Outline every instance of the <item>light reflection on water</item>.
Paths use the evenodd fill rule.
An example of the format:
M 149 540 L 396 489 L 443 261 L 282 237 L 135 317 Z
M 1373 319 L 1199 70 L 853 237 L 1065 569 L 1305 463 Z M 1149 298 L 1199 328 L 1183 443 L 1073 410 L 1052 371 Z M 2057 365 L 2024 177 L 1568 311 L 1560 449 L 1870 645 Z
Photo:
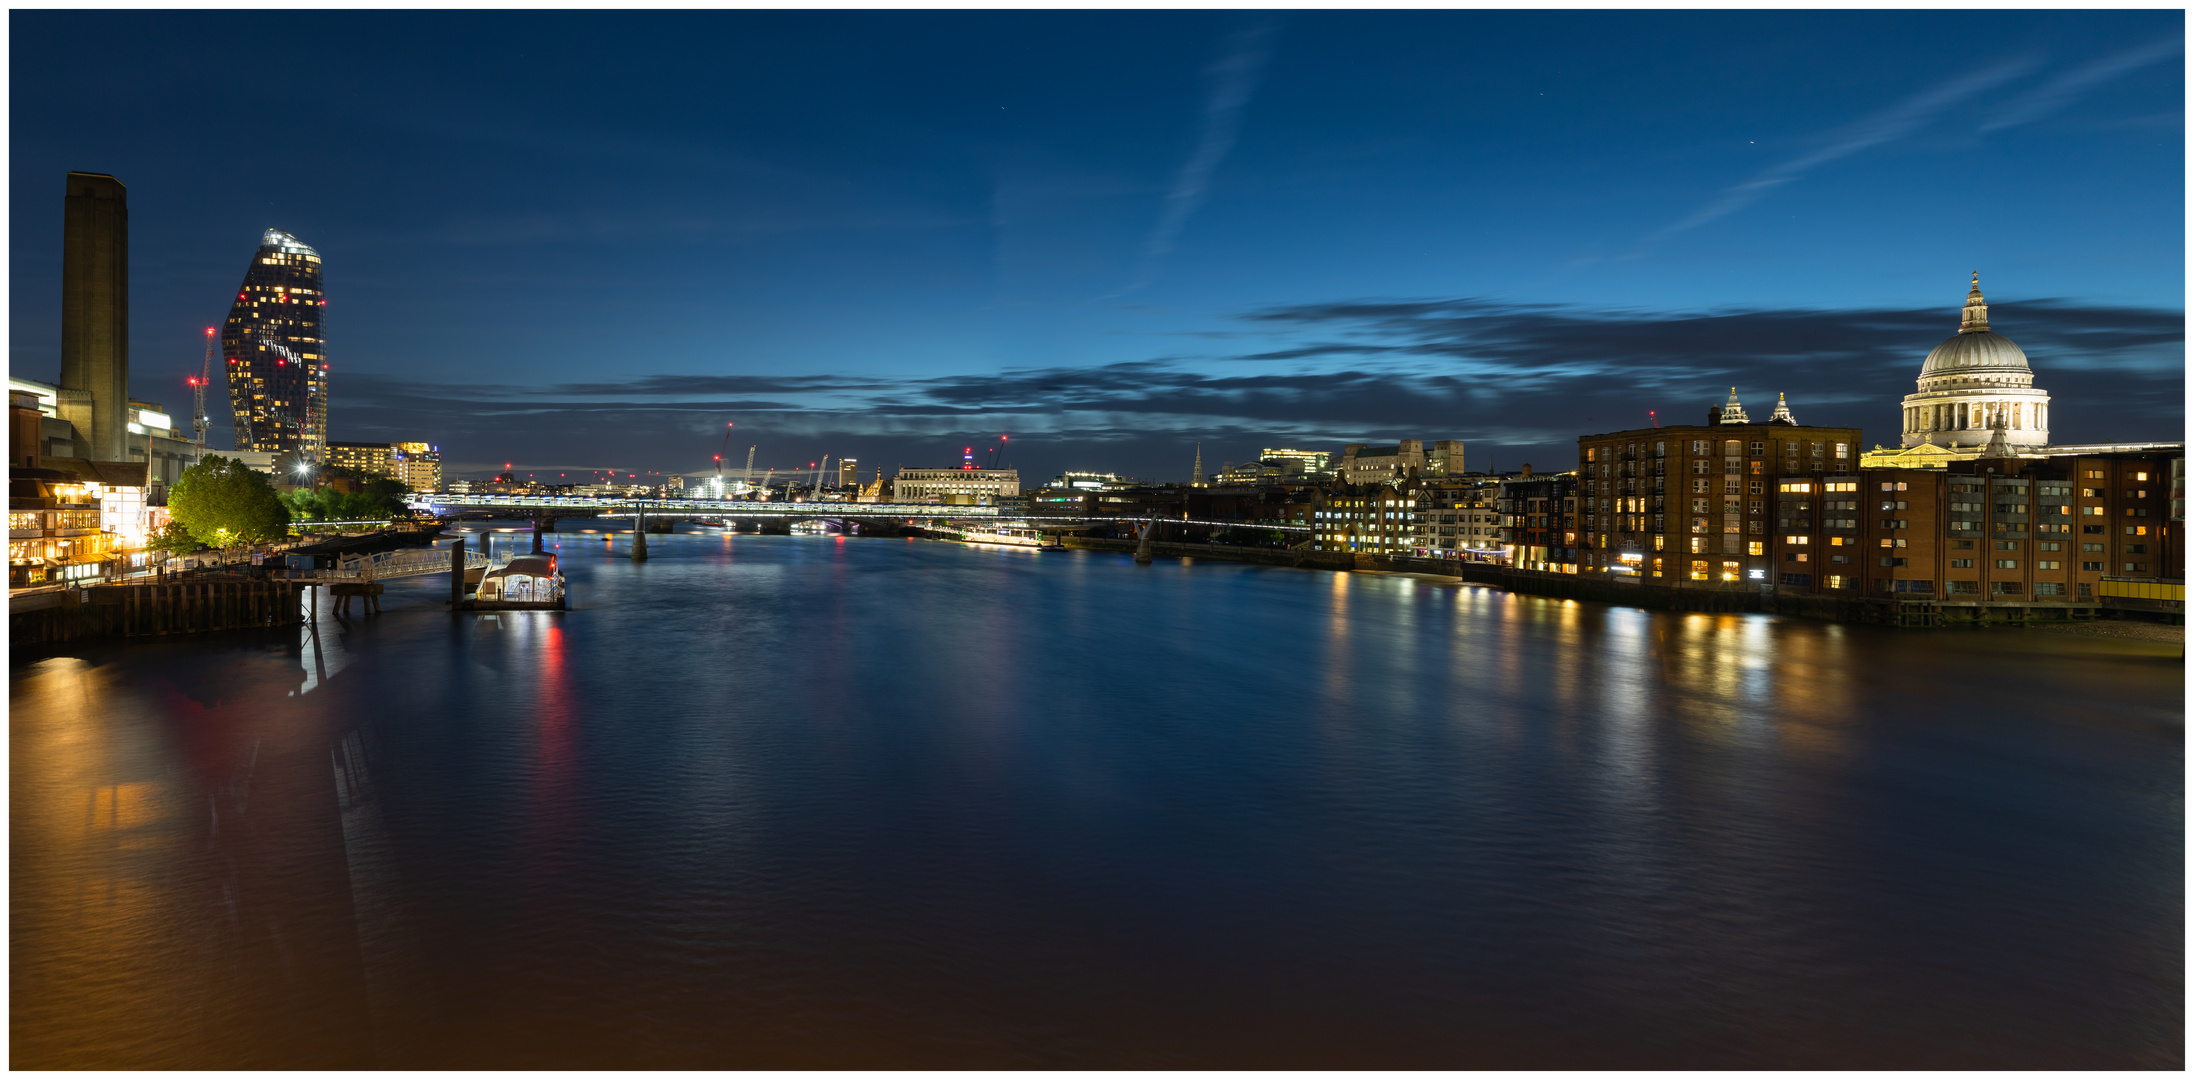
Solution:
M 1394 575 L 1357 575 L 832 537 L 658 536 L 639 565 L 614 534 L 549 536 L 572 582 L 575 611 L 451 617 L 434 579 L 392 585 L 385 615 L 273 637 L 176 638 L 15 662 L 11 684 L 12 1053 L 18 1066 L 1765 1065 L 2178 1066 L 2183 1009 L 2183 707 L 2177 649 L 2020 634 L 1916 634 L 1737 615 L 1653 614 Z

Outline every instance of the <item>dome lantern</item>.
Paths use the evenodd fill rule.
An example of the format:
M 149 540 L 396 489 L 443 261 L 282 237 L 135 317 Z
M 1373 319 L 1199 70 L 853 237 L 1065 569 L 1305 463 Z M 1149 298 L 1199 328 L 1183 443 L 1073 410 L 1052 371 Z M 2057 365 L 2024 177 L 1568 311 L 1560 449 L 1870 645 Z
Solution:
M 1989 331 L 1986 302 L 1978 286 L 1978 272 L 1974 271 L 1971 289 L 1965 301 L 1959 333 L 1966 334 Z

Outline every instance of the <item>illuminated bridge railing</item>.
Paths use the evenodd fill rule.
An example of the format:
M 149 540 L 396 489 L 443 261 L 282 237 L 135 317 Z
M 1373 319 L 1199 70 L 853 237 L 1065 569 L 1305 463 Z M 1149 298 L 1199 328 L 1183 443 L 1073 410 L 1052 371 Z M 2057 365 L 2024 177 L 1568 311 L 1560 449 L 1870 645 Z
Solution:
M 648 515 L 675 516 L 797 517 L 992 518 L 1002 515 L 998 507 L 883 503 L 801 502 L 787 503 L 762 501 L 695 499 L 621 499 L 602 497 L 572 497 L 501 495 L 434 495 L 412 499 L 411 506 L 417 509 L 544 511 L 586 511 L 623 517 L 644 510 Z
M 1148 516 L 1033 514 L 988 506 L 878 503 L 799 502 L 693 499 L 631 499 L 506 495 L 437 495 L 414 498 L 412 508 L 430 511 L 506 511 L 514 518 L 525 518 L 537 512 L 584 513 L 607 517 L 627 517 L 643 511 L 650 516 L 821 519 L 857 518 L 995 520 L 1005 522 L 1076 524 L 1133 523 L 1151 520 Z M 1301 532 L 1311 532 L 1311 526 L 1260 521 L 1214 521 L 1161 517 L 1155 520 L 1171 524 Z

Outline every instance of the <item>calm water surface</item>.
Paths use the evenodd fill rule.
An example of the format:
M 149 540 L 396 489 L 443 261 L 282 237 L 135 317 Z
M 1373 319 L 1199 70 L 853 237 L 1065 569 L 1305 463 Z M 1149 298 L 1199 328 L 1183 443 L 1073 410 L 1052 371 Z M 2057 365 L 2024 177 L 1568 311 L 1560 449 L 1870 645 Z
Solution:
M 385 615 L 274 637 L 201 636 L 14 659 L 11 681 L 11 1047 L 15 1066 L 2180 1066 L 2183 1062 L 2183 671 L 2179 648 L 2015 632 L 1905 633 L 1764 617 L 1650 614 L 1405 577 L 961 548 L 932 542 L 700 534 L 653 538 L 640 566 L 597 537 L 559 536 L 575 611 L 452 617 L 443 579 L 392 585 Z

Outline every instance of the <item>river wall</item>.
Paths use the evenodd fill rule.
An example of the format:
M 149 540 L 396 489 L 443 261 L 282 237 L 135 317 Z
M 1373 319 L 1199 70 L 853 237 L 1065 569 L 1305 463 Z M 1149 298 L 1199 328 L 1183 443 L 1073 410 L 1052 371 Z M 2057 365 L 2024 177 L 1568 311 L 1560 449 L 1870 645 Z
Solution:
M 97 585 L 79 589 L 62 589 L 11 598 L 9 641 L 11 647 L 74 641 L 98 637 L 133 637 L 293 626 L 305 620 L 300 594 L 305 585 L 281 580 L 221 580 L 200 578 L 180 583 Z
M 1849 597 L 1771 591 L 1743 583 L 1687 583 L 1679 588 L 1633 578 L 1612 578 L 1545 572 L 1492 564 L 1435 559 L 1154 541 L 1152 554 L 1316 569 L 1423 574 L 1497 587 L 1521 594 L 1614 604 L 1657 610 L 1693 612 L 1769 613 L 1839 622 L 1921 627 L 2061 622 L 2124 614 L 2090 603 L 2051 604 L 2034 601 L 1997 603 Z M 1134 540 L 1067 536 L 1061 539 L 1068 548 L 1128 552 L 1136 548 Z

